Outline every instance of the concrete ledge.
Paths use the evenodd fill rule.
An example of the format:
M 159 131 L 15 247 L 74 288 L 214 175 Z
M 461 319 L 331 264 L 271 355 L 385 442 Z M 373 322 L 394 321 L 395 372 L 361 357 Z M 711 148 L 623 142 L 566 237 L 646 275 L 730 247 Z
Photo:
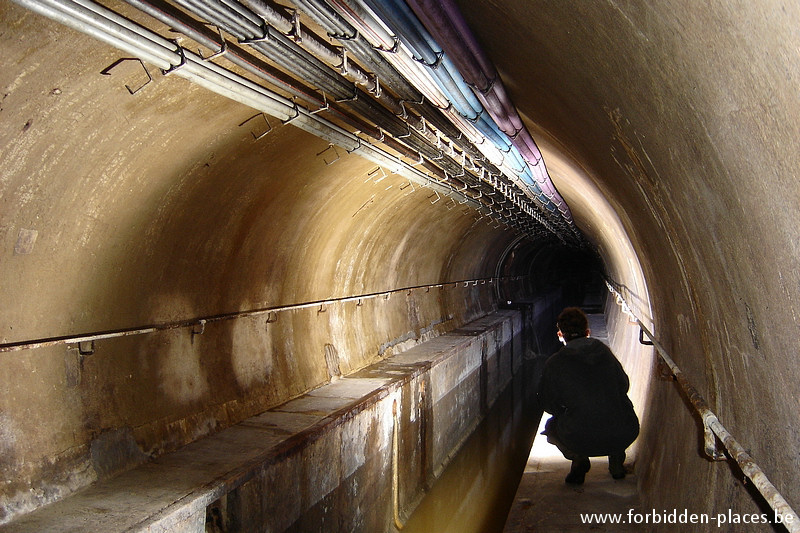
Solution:
M 134 531 L 203 532 L 208 520 L 221 530 L 250 531 L 322 530 L 329 531 L 373 531 L 389 529 L 393 517 L 392 496 L 397 490 L 401 509 L 411 507 L 509 381 L 522 358 L 521 348 L 522 321 L 518 311 L 498 311 L 456 330 L 317 389 L 273 409 L 77 493 L 1 526 L 1 532 Z M 393 447 L 401 459 L 393 472 Z

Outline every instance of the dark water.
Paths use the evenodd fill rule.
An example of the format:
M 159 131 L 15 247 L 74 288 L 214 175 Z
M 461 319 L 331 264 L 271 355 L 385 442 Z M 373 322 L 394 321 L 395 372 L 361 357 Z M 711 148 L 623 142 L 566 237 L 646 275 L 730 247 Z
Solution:
M 405 523 L 402 533 L 489 533 L 502 531 L 526 463 L 533 439 L 541 417 L 532 400 L 532 380 L 519 375 L 503 392 L 491 409 Z

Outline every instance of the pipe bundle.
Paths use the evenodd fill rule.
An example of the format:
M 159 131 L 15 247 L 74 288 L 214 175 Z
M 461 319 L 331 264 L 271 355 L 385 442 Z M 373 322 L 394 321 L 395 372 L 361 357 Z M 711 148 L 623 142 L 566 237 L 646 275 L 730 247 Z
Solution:
M 206 88 L 308 131 L 449 196 L 459 195 L 483 216 L 490 216 L 535 238 L 554 236 L 563 242 L 579 243 L 581 239 L 565 203 L 551 183 L 540 154 L 497 79 L 497 73 L 477 45 L 454 7 L 447 2 L 387 0 L 296 0 L 295 5 L 341 45 L 333 45 L 301 24 L 298 12 L 260 0 L 127 0 L 132 6 L 215 52 L 207 59 L 91 0 L 14 0 L 21 5 L 118 48 L 160 68 L 166 74 L 180 75 Z M 222 56 L 248 73 L 248 78 L 219 65 L 214 59 Z M 381 143 L 392 149 L 399 157 L 379 147 Z M 283 97 L 269 86 L 292 98 Z

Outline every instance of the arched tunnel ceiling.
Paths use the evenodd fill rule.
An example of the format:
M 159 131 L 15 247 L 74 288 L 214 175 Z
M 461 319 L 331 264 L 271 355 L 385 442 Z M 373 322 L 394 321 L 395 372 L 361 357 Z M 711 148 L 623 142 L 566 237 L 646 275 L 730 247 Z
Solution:
M 555 240 L 574 245 L 581 239 L 570 212 L 545 173 L 536 145 L 524 164 L 514 143 L 526 130 L 505 138 L 505 157 L 463 117 L 455 123 L 467 133 L 446 137 L 453 128 L 437 109 L 402 101 L 388 91 L 407 93 L 410 89 L 367 77 L 357 108 L 346 97 L 335 103 L 323 90 L 317 92 L 319 111 L 308 105 L 306 80 L 292 80 L 231 43 L 216 60 L 240 80 L 241 63 L 226 61 L 235 54 L 276 83 L 264 85 L 274 98 L 289 104 L 284 126 L 274 117 L 253 115 L 253 107 L 223 97 L 180 78 L 154 70 L 145 47 L 141 64 L 115 48 L 10 5 L 6 6 L 20 36 L 8 48 L 8 74 L 26 64 L 9 83 L 5 99 L 8 220 L 6 238 L 19 254 L 9 271 L 21 281 L 6 294 L 13 302 L 6 341 L 42 338 L 247 309 L 274 302 L 290 303 L 363 294 L 403 286 L 491 276 L 506 244 L 519 238 Z M 170 5 L 156 3 L 161 22 L 121 2 L 107 6 L 133 19 L 119 30 L 136 29 L 157 44 L 173 34 L 162 22 L 188 26 L 192 20 Z M 91 13 L 78 4 L 35 2 L 26 5 L 49 16 L 78 13 L 69 23 L 85 31 Z M 42 315 L 39 297 L 60 302 L 81 302 L 68 318 Z M 397 118 L 373 107 L 398 105 L 409 125 L 392 141 L 384 129 L 397 129 Z M 221 36 L 195 22 L 187 34 L 211 46 Z M 57 263 L 61 276 L 25 277 L 25 272 L 49 270 Z M 366 132 L 353 129 L 352 123 L 381 133 L 372 149 Z M 287 81 L 296 85 L 297 103 L 283 98 Z M 224 287 L 212 302 L 202 294 L 209 285 Z M 291 22 L 290 11 L 278 7 L 274 20 Z M 348 73 L 357 72 L 354 61 L 339 50 L 339 62 L 351 61 Z M 370 104 L 369 82 L 381 104 Z M 302 53 L 303 38 L 287 44 Z M 112 12 L 106 12 L 104 21 L 120 22 Z M 118 38 L 103 27 L 104 40 Z M 311 30 L 303 28 L 306 43 L 312 41 Z M 309 106 L 302 116 L 295 115 L 302 104 Z M 302 21 L 324 35 L 309 18 Z M 208 266 L 200 272 L 192 267 L 198 262 Z M 388 114 L 389 122 L 369 122 Z M 71 44 L 53 52 L 67 38 Z M 329 75 L 345 80 L 331 67 Z M 29 254 L 35 248 L 51 254 Z M 236 34 L 238 25 L 224 26 Z M 480 121 L 492 121 L 481 111 Z
M 529 246 L 556 236 L 518 206 L 492 216 L 452 190 L 464 185 L 429 166 L 426 171 L 451 182 L 450 188 L 425 181 L 413 153 L 386 148 L 391 157 L 367 157 L 356 139 L 363 116 L 333 118 L 349 148 L 330 148 L 329 140 L 271 118 L 268 125 L 251 107 L 152 68 L 153 81 L 131 96 L 125 85 L 138 88 L 148 75 L 131 59 L 100 75 L 127 54 L 9 2 L 0 3 L 0 86 L 0 231 L 3 247 L 0 338 L 8 343 L 448 282 L 494 277 L 505 253 L 521 236 Z M 794 360 L 800 275 L 796 269 L 800 156 L 796 149 L 800 111 L 797 94 L 800 6 L 782 2 L 696 4 L 692 2 L 570 2 L 506 0 L 499 2 L 458 2 L 464 17 L 498 71 L 509 96 L 545 158 L 554 185 L 570 209 L 569 217 L 546 217 L 568 243 L 576 234 L 565 221 L 574 217 L 574 227 L 603 258 L 609 275 L 625 288 L 640 317 L 660 325 L 656 332 L 717 410 L 763 460 L 777 484 L 798 495 L 792 479 L 798 468 L 796 419 L 798 371 Z M 32 352 L 11 360 L 3 382 L 6 419 L 22 444 L 13 450 L 30 469 L 48 452 L 84 446 L 100 428 L 122 423 L 138 425 L 152 444 L 162 436 L 152 420 L 182 420 L 216 402 L 241 415 L 254 406 L 230 407 L 245 391 L 266 405 L 297 394 L 329 377 L 307 357 L 337 333 L 334 326 L 304 329 L 315 318 L 303 317 L 269 340 L 276 355 L 256 350 L 251 359 L 219 362 L 216 352 L 254 349 L 255 327 L 202 349 L 199 367 L 186 371 L 171 355 L 197 352 L 197 347 L 146 341 L 135 350 L 115 347 L 103 388 L 70 406 L 54 383 L 63 382 L 63 354 Z M 397 318 L 408 309 L 397 297 L 375 323 L 358 322 L 349 311 L 332 322 L 350 320 L 367 333 L 340 339 L 344 360 L 355 369 L 378 356 L 358 350 L 390 345 L 408 325 Z M 685 458 L 693 439 L 672 420 L 683 406 L 656 393 L 651 418 L 682 435 L 655 454 L 642 479 L 659 485 L 671 455 Z M 708 496 L 698 487 L 718 480 L 706 469 L 681 474 L 686 499 L 726 499 L 726 494 Z M 424 301 L 413 319 L 417 332 L 448 321 L 441 302 Z M 153 391 L 148 379 L 125 381 L 139 370 L 160 384 L 153 405 L 142 411 L 135 398 Z M 209 375 L 226 375 L 212 400 L 208 385 L 188 374 Z M 489 301 L 487 294 L 457 295 L 460 310 Z M 121 1 L 107 5 L 138 20 L 148 19 Z M 254 369 L 263 362 L 277 375 L 270 383 Z M 177 37 L 163 23 L 153 25 L 164 37 Z

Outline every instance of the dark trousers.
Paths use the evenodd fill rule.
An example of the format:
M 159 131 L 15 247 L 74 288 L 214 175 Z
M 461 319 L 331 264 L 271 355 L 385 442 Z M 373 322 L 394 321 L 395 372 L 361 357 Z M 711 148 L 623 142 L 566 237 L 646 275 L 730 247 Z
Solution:
M 546 423 L 544 431 L 541 433 L 547 437 L 547 442 L 557 447 L 566 459 L 574 461 L 585 459 L 588 457 L 587 456 L 579 454 L 569 449 L 559 438 L 555 422 L 555 417 L 551 417 Z
M 579 463 L 586 464 L 588 461 L 588 456 L 577 453 L 567 447 L 560 439 L 556 428 L 555 417 L 551 417 L 547 422 L 543 433 L 547 438 L 547 442 L 556 446 L 567 460 L 573 461 L 573 463 Z M 623 464 L 626 457 L 625 450 L 612 453 L 608 455 L 609 470 L 615 478 L 622 477 L 625 473 Z

